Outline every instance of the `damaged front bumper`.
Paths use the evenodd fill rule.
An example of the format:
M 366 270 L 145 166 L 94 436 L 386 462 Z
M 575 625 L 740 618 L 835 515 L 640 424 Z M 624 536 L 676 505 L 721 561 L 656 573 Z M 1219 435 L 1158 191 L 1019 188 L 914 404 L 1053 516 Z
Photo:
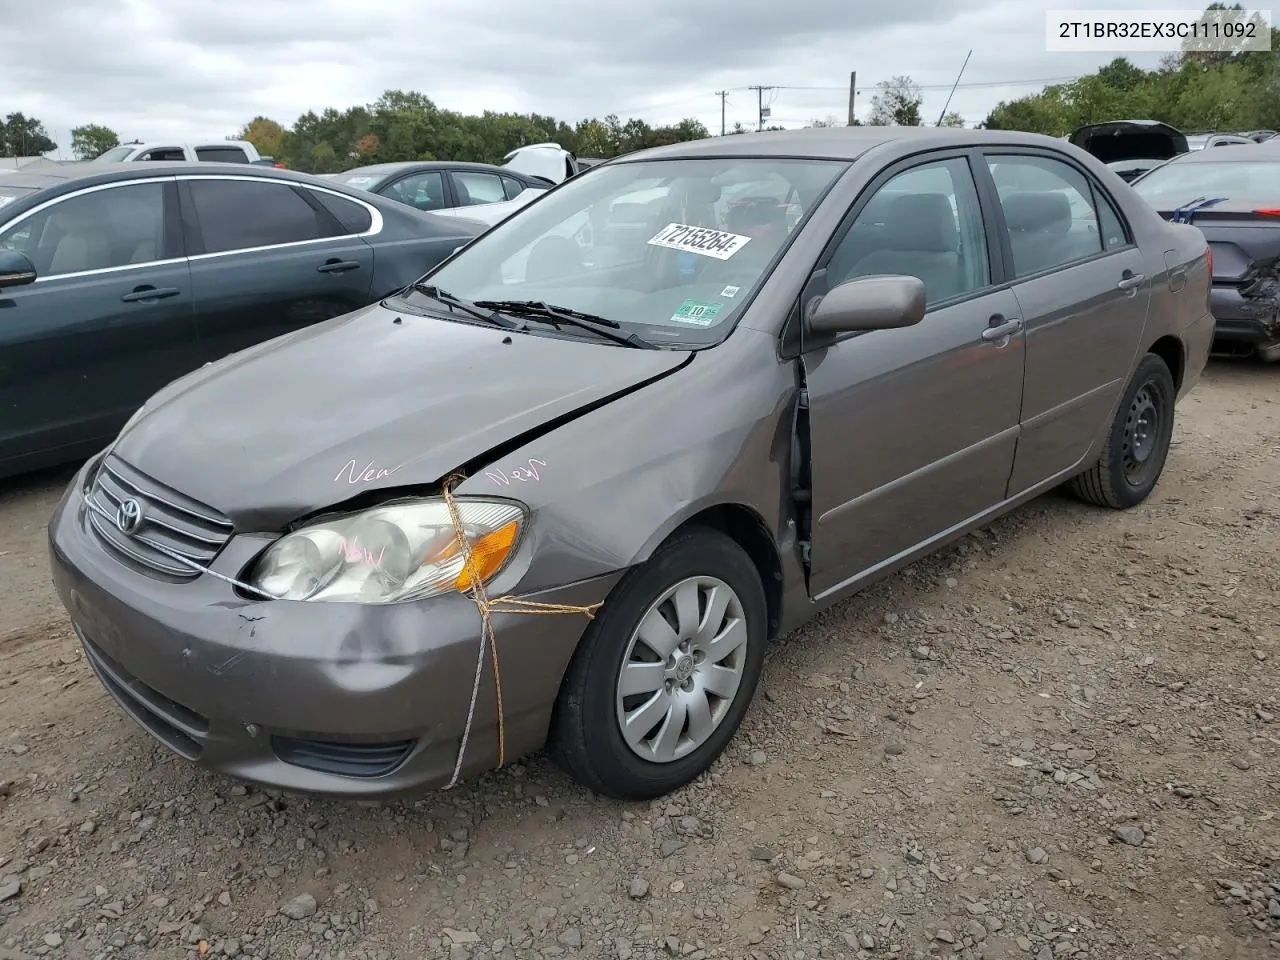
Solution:
M 171 584 L 135 570 L 107 551 L 89 525 L 83 491 L 90 462 L 70 485 L 48 524 L 53 580 L 93 670 L 120 707 L 152 736 L 174 752 L 211 769 L 261 785 L 335 796 L 379 797 L 442 787 L 451 781 L 470 704 L 482 623 L 474 602 L 458 593 L 419 602 L 383 605 L 249 600 L 213 575 Z M 537 616 L 495 613 L 492 620 L 499 649 L 507 762 L 543 746 L 563 673 L 589 621 L 583 616 Z M 488 654 L 461 774 L 464 779 L 498 764 L 497 711 Z M 621 573 L 571 584 L 526 599 L 581 607 L 602 601 Z M 262 537 L 233 536 L 210 569 L 233 578 L 265 545 Z

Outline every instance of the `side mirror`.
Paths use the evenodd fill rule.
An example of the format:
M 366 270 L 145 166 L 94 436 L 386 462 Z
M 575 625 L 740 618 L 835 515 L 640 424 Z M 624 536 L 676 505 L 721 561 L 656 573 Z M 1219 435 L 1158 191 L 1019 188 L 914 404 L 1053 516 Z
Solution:
M 926 297 L 923 282 L 916 277 L 901 275 L 876 275 L 856 278 L 837 285 L 808 310 L 807 326 L 812 333 L 831 334 L 905 327 L 917 324 L 923 319 L 926 307 Z
M 14 250 L 0 249 L 0 288 L 26 285 L 34 282 L 38 276 L 34 266 L 26 255 Z

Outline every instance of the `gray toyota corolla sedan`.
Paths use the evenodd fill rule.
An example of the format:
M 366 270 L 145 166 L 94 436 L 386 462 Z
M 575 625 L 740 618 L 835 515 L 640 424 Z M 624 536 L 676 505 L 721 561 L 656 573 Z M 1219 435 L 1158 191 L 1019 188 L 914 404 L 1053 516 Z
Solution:
M 1089 503 L 1127 509 L 1146 499 L 1166 463 L 1177 400 L 1199 380 L 1211 337 L 1206 240 L 1194 227 L 1165 222 L 1097 158 L 1053 138 L 1004 132 L 858 127 L 719 137 L 635 153 L 560 185 L 455 254 L 400 296 L 234 354 L 165 387 L 71 483 L 49 526 L 54 580 L 100 681 L 131 717 L 174 752 L 236 777 L 289 789 L 363 797 L 448 785 L 548 745 L 567 770 L 596 791 L 626 799 L 658 796 L 700 775 L 732 738 L 754 693 L 767 643 L 856 590 L 1064 481 Z

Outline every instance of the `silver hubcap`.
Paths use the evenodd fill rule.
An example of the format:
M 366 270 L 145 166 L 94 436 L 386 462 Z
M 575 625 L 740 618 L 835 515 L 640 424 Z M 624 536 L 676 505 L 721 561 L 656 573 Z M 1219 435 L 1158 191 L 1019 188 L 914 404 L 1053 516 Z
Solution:
M 725 582 L 712 577 L 695 577 L 681 581 L 660 595 L 645 613 L 629 641 L 617 685 L 617 718 L 625 742 L 636 755 L 651 762 L 667 763 L 682 758 L 705 743 L 727 715 L 741 683 L 747 655 L 747 626 L 741 600 Z

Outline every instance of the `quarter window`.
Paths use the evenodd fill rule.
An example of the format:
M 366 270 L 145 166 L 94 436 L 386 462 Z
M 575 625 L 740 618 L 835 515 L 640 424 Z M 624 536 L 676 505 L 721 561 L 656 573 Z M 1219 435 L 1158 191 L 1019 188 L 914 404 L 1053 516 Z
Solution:
M 513 178 L 503 176 L 502 181 L 505 192 L 506 199 L 514 199 L 526 189 L 525 185 Z
M 989 285 L 989 259 L 976 188 L 967 161 L 961 157 L 916 166 L 894 176 L 874 193 L 854 220 L 832 256 L 827 268 L 829 287 L 857 277 L 884 274 L 908 275 L 921 278 L 929 305 L 977 290 Z
M 205 254 L 321 239 L 332 234 L 320 213 L 289 185 L 239 180 L 193 179 L 188 182 Z
M 469 172 L 454 171 L 452 175 L 458 198 L 458 206 L 463 206 L 496 202 L 506 199 L 501 178 L 497 175 Z
M 1104 249 L 1103 231 L 1092 198 L 1092 191 L 1085 175 L 1067 163 L 1046 157 L 1004 155 L 989 158 L 988 162 L 1000 199 L 1008 232 L 1015 274 L 1019 278 L 1060 267 L 1101 253 Z M 1112 211 L 1113 222 L 1105 227 L 1109 245 L 1119 225 Z
M 367 208 L 353 201 L 322 191 L 310 191 L 310 195 L 321 203 L 341 224 L 346 233 L 357 234 L 367 231 L 372 226 L 372 217 Z
M 143 264 L 164 258 L 164 183 L 151 182 L 98 190 L 68 198 L 29 217 L 0 235 L 0 247 L 20 250 L 31 259 L 39 275 L 50 276 Z

